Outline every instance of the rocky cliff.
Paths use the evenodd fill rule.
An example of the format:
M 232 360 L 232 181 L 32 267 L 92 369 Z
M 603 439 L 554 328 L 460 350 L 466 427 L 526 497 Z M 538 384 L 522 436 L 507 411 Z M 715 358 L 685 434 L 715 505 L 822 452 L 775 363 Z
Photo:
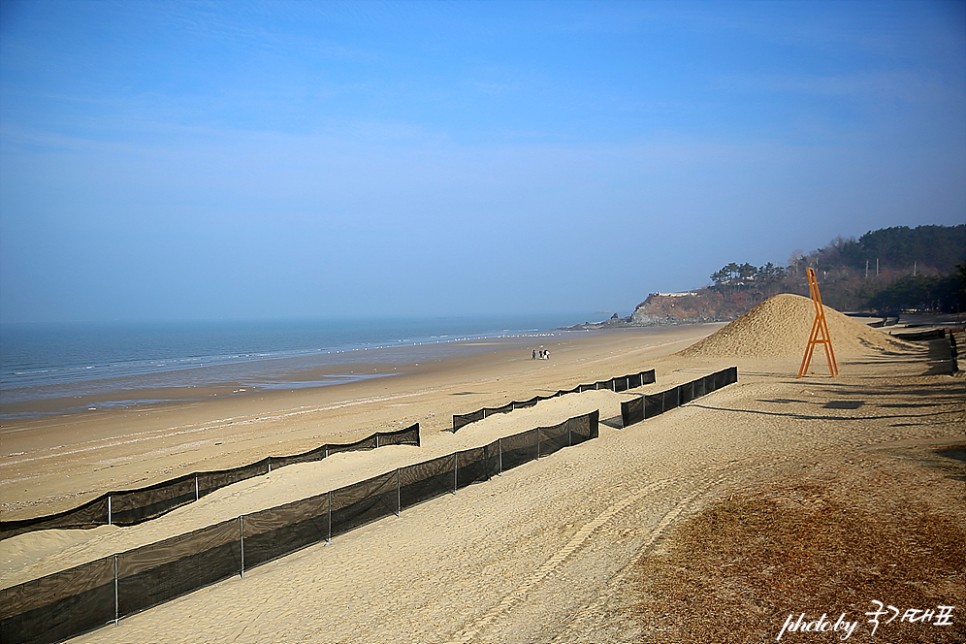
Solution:
M 649 326 L 655 325 L 725 321 L 733 320 L 747 312 L 764 300 L 764 295 L 760 292 L 743 290 L 723 291 L 706 288 L 682 293 L 654 293 L 649 295 L 646 300 L 638 305 L 629 320 L 629 324 Z

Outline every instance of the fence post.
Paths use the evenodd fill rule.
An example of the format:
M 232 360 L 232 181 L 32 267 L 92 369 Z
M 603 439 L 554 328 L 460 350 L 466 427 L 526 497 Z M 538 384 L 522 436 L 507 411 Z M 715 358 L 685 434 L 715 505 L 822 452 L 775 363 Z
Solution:
M 376 433 L 375 438 L 375 448 L 379 448 L 380 446 L 380 437 L 379 433 Z
M 401 512 L 401 489 L 400 472 L 400 468 L 397 468 L 395 474 L 396 472 L 396 482 L 397 502 L 396 517 L 400 516 Z
M 331 544 L 331 491 L 328 491 L 326 497 L 327 495 L 327 516 L 328 530 L 326 542 Z
M 270 474 L 272 470 L 271 461 L 270 457 L 267 461 L 267 473 Z
M 108 493 L 107 504 L 107 524 L 112 526 L 112 495 Z
M 199 501 L 199 485 L 198 476 L 196 473 L 194 478 L 195 484 L 195 501 Z
M 452 494 L 456 493 L 458 486 L 458 474 L 459 464 L 458 466 L 459 461 L 458 452 L 454 456 L 454 484 Z
M 114 578 L 114 595 L 115 611 L 114 624 L 117 625 L 119 618 L 119 603 L 118 580 L 118 554 L 113 554 Z
M 244 515 L 238 516 L 239 522 L 240 555 L 240 576 L 244 578 L 245 564 L 244 539 Z

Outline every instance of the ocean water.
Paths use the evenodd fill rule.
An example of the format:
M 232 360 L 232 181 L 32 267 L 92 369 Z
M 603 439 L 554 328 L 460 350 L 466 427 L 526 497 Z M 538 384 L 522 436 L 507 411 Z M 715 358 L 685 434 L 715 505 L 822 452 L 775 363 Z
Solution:
M 563 333 L 559 328 L 585 321 L 587 316 L 576 316 L 328 320 L 320 321 L 34 325 L 5 325 L 0 328 L 0 419 L 32 418 L 49 414 L 147 404 L 191 398 L 191 389 L 232 385 L 240 389 L 290 389 L 331 385 L 385 374 L 355 373 L 354 364 L 407 364 L 481 350 L 467 341 L 494 338 L 536 338 Z M 177 392 L 175 397 L 156 396 L 158 391 Z

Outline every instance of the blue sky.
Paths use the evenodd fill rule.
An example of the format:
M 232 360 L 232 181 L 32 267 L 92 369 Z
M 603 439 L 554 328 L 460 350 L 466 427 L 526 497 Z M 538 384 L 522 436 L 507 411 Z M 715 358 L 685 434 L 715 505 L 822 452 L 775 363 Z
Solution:
M 791 254 L 888 226 L 966 222 L 966 2 L 662 2 L 193 2 L 4 0 L 0 6 L 0 321 L 303 318 L 342 316 L 615 311 L 626 315 L 650 292 L 702 287 L 713 272 L 731 261 L 785 264 Z

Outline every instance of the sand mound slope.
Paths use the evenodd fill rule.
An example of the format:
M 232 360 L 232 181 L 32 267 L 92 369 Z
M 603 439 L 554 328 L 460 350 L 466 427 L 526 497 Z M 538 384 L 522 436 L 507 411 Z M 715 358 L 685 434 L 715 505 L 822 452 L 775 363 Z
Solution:
M 791 294 L 781 294 L 767 300 L 712 335 L 681 351 L 679 355 L 693 357 L 790 357 L 803 355 L 815 316 L 815 310 L 811 299 Z M 917 347 L 891 337 L 826 306 L 825 313 L 833 348 L 837 357 L 880 351 L 906 351 Z M 821 355 L 823 347 L 816 347 L 816 351 Z

